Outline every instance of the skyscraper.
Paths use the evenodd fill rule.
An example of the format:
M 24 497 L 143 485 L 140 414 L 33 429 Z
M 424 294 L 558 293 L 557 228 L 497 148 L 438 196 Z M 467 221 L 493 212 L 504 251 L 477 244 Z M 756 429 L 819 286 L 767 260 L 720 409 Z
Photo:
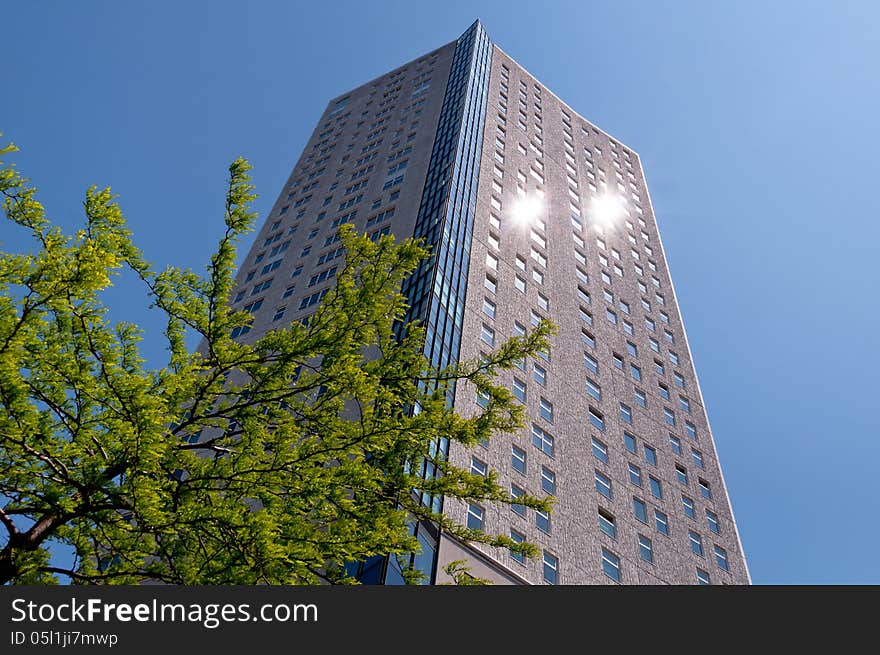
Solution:
M 427 331 L 425 354 L 438 367 L 475 356 L 547 317 L 560 327 L 549 352 L 523 363 L 501 380 L 527 408 L 528 428 L 469 451 L 454 445 L 448 455 L 457 465 L 478 472 L 494 470 L 513 493 L 552 494 L 558 498 L 551 516 L 514 506 L 484 506 L 447 502 L 442 510 L 463 523 L 538 544 L 542 557 L 524 561 L 503 550 L 461 544 L 425 525 L 418 528 L 424 552 L 413 560 L 435 582 L 444 581 L 443 564 L 466 558 L 474 575 L 512 584 L 645 584 L 748 583 L 749 577 L 638 155 L 571 109 L 491 41 L 477 21 L 460 38 L 330 101 L 240 270 L 234 305 L 254 312 L 255 335 L 308 315 L 328 290 L 345 253 L 335 237 L 338 225 L 349 221 L 368 234 L 424 237 L 434 255 L 403 287 L 410 304 L 409 318 L 423 321 Z M 355 571 L 364 582 L 402 582 L 395 563 L 378 557 Z M 475 413 L 481 400 L 461 385 L 452 400 L 458 412 Z

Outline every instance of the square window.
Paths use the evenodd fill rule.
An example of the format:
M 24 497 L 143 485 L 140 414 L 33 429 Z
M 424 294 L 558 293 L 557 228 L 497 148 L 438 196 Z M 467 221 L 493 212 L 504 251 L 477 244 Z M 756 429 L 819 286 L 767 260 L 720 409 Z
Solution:
M 522 517 L 526 517 L 526 507 L 523 505 L 512 501 L 511 506 L 511 510 L 515 513 Z M 513 501 L 525 495 L 525 492 L 520 488 L 512 484 L 511 489 L 511 497 Z
M 522 381 L 517 378 L 513 378 L 513 384 L 512 389 L 514 397 L 521 402 L 526 403 L 526 392 L 527 390 L 526 383 Z
M 599 471 L 595 469 L 595 482 L 596 490 L 603 496 L 609 499 L 612 499 L 612 483 L 610 479 Z
M 682 495 L 682 504 L 683 510 L 685 514 L 688 518 L 695 519 L 695 511 L 694 507 L 693 500 L 686 496 Z
M 653 553 L 652 543 L 650 539 L 640 534 L 638 538 L 639 544 L 639 551 L 641 559 L 649 563 L 653 563 L 654 560 Z
M 471 466 L 470 472 L 476 475 L 479 475 L 485 477 L 488 473 L 488 468 L 486 463 L 476 457 L 472 457 Z
M 701 569 L 697 568 L 696 573 L 697 581 L 699 585 L 711 585 L 711 581 L 709 573 Z
M 483 309 L 484 314 L 493 319 L 496 317 L 496 304 L 487 298 L 484 298 Z
M 510 532 L 510 537 L 513 542 L 517 544 L 521 544 L 525 541 L 525 537 L 521 534 L 511 529 Z M 525 564 L 525 557 L 523 553 L 511 551 L 511 558 L 520 564 Z
M 467 514 L 467 528 L 474 530 L 483 530 L 484 512 L 482 508 L 473 504 L 469 504 Z
M 591 424 L 597 429 L 603 431 L 605 430 L 605 424 L 603 416 L 599 411 L 591 407 L 589 409 L 589 419 Z
M 543 577 L 545 582 L 554 585 L 558 584 L 559 568 L 559 559 L 545 551 L 543 553 Z
M 541 366 L 536 363 L 533 366 L 533 378 L 535 382 L 542 386 L 545 386 L 547 374 L 545 369 Z
M 634 497 L 633 500 L 633 507 L 634 515 L 639 521 L 647 524 L 647 507 L 645 503 L 638 498 Z
M 613 515 L 599 507 L 598 514 L 598 524 L 601 531 L 605 534 L 613 539 L 616 539 L 616 524 Z
M 607 446 L 602 442 L 594 437 L 592 437 L 591 442 L 591 446 L 593 455 L 598 459 L 604 463 L 608 463 L 608 457 Z
M 554 455 L 554 441 L 553 436 L 543 430 L 538 425 L 532 424 L 532 435 L 533 445 L 540 450 L 551 457 Z
M 551 531 L 550 521 L 550 517 L 549 513 L 546 513 L 539 510 L 535 510 L 535 517 L 536 527 L 543 532 L 549 534 Z
M 543 490 L 547 493 L 553 495 L 556 493 L 556 482 L 555 473 L 551 470 L 542 466 L 541 479 L 541 485 Z
M 602 564 L 603 572 L 610 578 L 616 582 L 620 582 L 621 578 L 620 559 L 612 552 L 602 547 Z
M 522 474 L 526 474 L 526 451 L 514 445 L 512 447 L 512 468 Z
M 594 374 L 598 374 L 599 371 L 598 362 L 595 358 L 587 353 L 584 353 L 584 364 L 586 368 Z
M 654 510 L 655 518 L 655 527 L 658 532 L 664 535 L 669 536 L 669 527 L 668 518 L 666 514 L 658 510 Z
M 712 499 L 712 494 L 710 484 L 705 480 L 699 478 L 698 484 L 702 496 L 707 499 Z
M 709 528 L 712 533 L 717 534 L 721 533 L 719 521 L 717 515 L 713 512 L 707 509 L 706 512 L 707 523 Z
M 494 347 L 495 341 L 495 331 L 490 327 L 483 323 L 481 331 L 481 338 L 483 342 L 492 347 Z
M 596 382 L 589 378 L 586 378 L 586 390 L 588 394 L 596 400 L 601 401 L 602 395 L 600 386 Z
M 641 469 L 634 464 L 630 463 L 628 464 L 629 478 L 631 483 L 637 486 L 642 487 L 642 478 Z
M 687 486 L 689 482 L 688 478 L 688 474 L 686 468 L 682 466 L 677 464 L 675 468 L 678 481 L 683 485 Z

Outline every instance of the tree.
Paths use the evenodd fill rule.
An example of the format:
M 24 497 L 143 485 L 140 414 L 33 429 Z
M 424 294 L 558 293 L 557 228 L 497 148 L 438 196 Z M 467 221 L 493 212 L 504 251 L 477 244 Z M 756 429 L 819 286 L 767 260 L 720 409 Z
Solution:
M 0 582 L 45 583 L 69 579 L 76 583 L 136 583 L 147 580 L 179 584 L 302 584 L 351 582 L 342 565 L 378 554 L 400 554 L 419 549 L 409 527 L 416 520 L 433 521 L 459 539 L 505 547 L 534 556 L 535 545 L 513 543 L 509 538 L 467 529 L 418 502 L 420 494 L 442 494 L 445 498 L 506 503 L 513 500 L 490 473 L 486 478 L 452 466 L 433 445 L 442 437 L 469 447 L 497 433 L 522 429 L 523 410 L 493 378 L 519 359 L 547 347 L 549 323 L 504 344 L 485 359 L 434 371 L 420 352 L 425 332 L 413 323 L 398 339 L 394 328 L 406 312 L 400 284 L 428 254 L 419 243 L 384 237 L 375 242 L 344 224 L 339 233 L 347 255 L 335 285 L 311 317 L 255 339 L 230 337 L 246 333 L 253 316 L 229 308 L 237 243 L 254 225 L 249 164 L 240 158 L 229 167 L 224 233 L 204 275 L 172 267 L 156 272 L 135 245 L 111 190 L 91 187 L 84 198 L 85 226 L 70 238 L 50 223 L 30 184 L 12 166 L 0 160 L 0 183 L 6 219 L 28 230 L 37 241 L 34 253 L 0 253 L 0 521 Z M 110 322 L 100 296 L 124 266 L 138 275 L 152 304 L 167 316 L 168 363 L 149 369 L 138 352 L 142 333 L 135 324 Z M 478 415 L 466 417 L 451 411 L 445 397 L 452 384 L 468 385 L 489 399 Z M 71 567 L 53 566 L 49 547 L 64 543 L 76 553 Z M 547 510 L 548 499 L 517 497 L 516 503 Z M 194 333 L 203 343 L 196 352 L 188 351 L 185 339 Z M 418 474 L 428 462 L 438 473 L 426 479 Z M 0 152 L 3 159 L 17 149 L 11 145 Z

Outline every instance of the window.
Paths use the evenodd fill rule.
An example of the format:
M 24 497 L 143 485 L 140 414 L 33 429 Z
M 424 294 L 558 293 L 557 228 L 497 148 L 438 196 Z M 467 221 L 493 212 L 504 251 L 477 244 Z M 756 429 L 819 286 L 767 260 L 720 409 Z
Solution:
M 646 461 L 653 466 L 657 466 L 657 459 L 656 450 L 652 447 L 645 444 L 643 447 Z
M 614 352 L 612 356 L 614 365 L 617 369 L 623 370 L 624 366 L 624 362 L 623 358 L 619 355 Z
M 626 449 L 630 452 L 634 454 L 637 452 L 637 447 L 636 438 L 628 432 L 624 432 L 624 441 Z
M 634 516 L 640 521 L 647 524 L 647 506 L 643 501 L 635 497 L 633 499 L 633 508 Z
M 584 353 L 584 363 L 585 367 L 593 373 L 598 374 L 599 369 L 598 365 L 598 361 L 592 356 L 587 353 Z
M 488 471 L 487 464 L 481 460 L 475 457 L 472 457 L 471 466 L 470 472 L 477 475 L 483 476 L 487 476 Z
M 712 494 L 710 485 L 708 481 L 702 479 L 698 479 L 698 483 L 700 490 L 702 496 L 707 499 L 712 499 Z
M 559 559 L 545 551 L 543 553 L 543 577 L 545 582 L 554 585 L 558 584 L 559 566 Z
M 595 483 L 596 489 L 599 493 L 607 498 L 612 499 L 612 484 L 610 479 L 599 471 L 595 470 Z
M 658 375 L 663 376 L 665 375 L 665 370 L 662 362 L 658 360 L 654 359 L 655 367 L 655 371 Z
M 608 454 L 606 445 L 602 442 L 594 437 L 591 440 L 592 453 L 595 457 L 604 463 L 608 463 Z
M 593 334 L 583 328 L 581 331 L 582 336 L 582 340 L 584 344 L 593 349 L 596 347 L 596 342 Z
M 713 512 L 707 509 L 706 512 L 707 523 L 709 528 L 712 533 L 717 534 L 721 534 L 720 525 L 717 515 Z
M 698 533 L 688 530 L 689 539 L 692 551 L 699 556 L 703 556 L 703 551 L 702 538 Z
M 523 543 L 525 539 L 523 535 L 519 533 L 514 530 L 510 530 L 510 537 L 513 542 L 517 544 Z M 519 552 L 511 551 L 511 558 L 515 561 L 521 564 L 525 564 L 525 557 L 523 553 Z
M 490 253 L 486 253 L 486 260 L 485 262 L 487 267 L 496 271 L 498 267 L 498 260 L 495 256 Z
M 556 482 L 555 473 L 551 470 L 542 466 L 541 477 L 541 482 L 542 488 L 547 494 L 555 495 L 556 491 Z
M 662 484 L 660 480 L 652 476 L 649 476 L 649 485 L 651 493 L 655 498 L 662 499 Z
M 642 377 L 641 370 L 637 365 L 631 363 L 630 366 L 631 377 L 636 381 L 641 381 Z
M 535 510 L 535 519 L 536 527 L 543 532 L 549 534 L 551 530 L 550 523 L 550 517 L 549 513 L 543 512 L 539 510 Z
M 614 516 L 600 507 L 598 510 L 598 524 L 601 531 L 613 539 L 616 539 L 616 526 Z
M 669 534 L 669 528 L 668 519 L 667 515 L 659 510 L 655 509 L 654 513 L 655 517 L 655 527 L 657 531 L 662 534 L 668 536 Z
M 511 461 L 513 469 L 525 475 L 526 471 L 526 451 L 514 445 L 512 447 L 512 461 Z
M 727 554 L 726 550 L 718 545 L 714 545 L 714 550 L 716 563 L 718 567 L 725 571 L 729 571 L 729 566 Z
M 546 385 L 546 370 L 541 366 L 536 363 L 533 366 L 533 378 L 535 382 L 542 386 Z
M 589 411 L 589 418 L 590 422 L 593 426 L 599 430 L 604 431 L 605 429 L 605 425 L 603 415 L 597 410 L 590 406 Z
M 596 382 L 589 378 L 586 378 L 586 390 L 589 395 L 595 399 L 600 401 L 602 396 L 600 386 Z
M 484 285 L 486 289 L 493 293 L 497 293 L 497 283 L 496 279 L 491 276 L 487 274 L 486 276 Z
M 705 465 L 702 453 L 698 450 L 692 449 L 691 453 L 692 455 L 692 459 L 695 465 L 701 469 L 705 469 Z
M 675 466 L 676 471 L 676 475 L 678 480 L 681 484 L 686 486 L 689 484 L 688 475 L 686 468 L 679 464 Z
M 615 312 L 611 310 L 606 308 L 606 316 L 609 322 L 613 324 L 617 324 L 617 316 Z
M 651 350 L 655 352 L 660 352 L 659 342 L 655 339 L 649 337 L 649 341 Z
M 494 319 L 496 315 L 496 304 L 487 298 L 484 298 L 483 308 L 483 312 L 490 318 Z
M 680 406 L 682 410 L 686 412 L 686 413 L 690 413 L 690 406 L 689 401 L 686 397 L 679 395 Z
M 709 573 L 701 569 L 697 568 L 696 573 L 697 581 L 699 585 L 711 585 L 711 581 Z
M 513 385 L 512 389 L 514 397 L 521 402 L 526 402 L 526 390 L 527 388 L 526 383 L 514 377 L 513 381 Z
M 517 274 L 515 277 L 515 287 L 519 292 L 525 293 L 526 287 L 526 280 Z
M 676 422 L 675 421 L 675 416 L 673 410 L 668 408 L 664 407 L 664 417 L 666 424 L 671 426 L 675 426 Z
M 621 576 L 620 561 L 619 557 L 612 552 L 602 547 L 602 564 L 603 572 L 610 578 L 616 582 L 621 582 Z
M 554 443 L 553 436 L 546 432 L 536 425 L 532 424 L 532 438 L 534 446 L 549 456 L 553 457 L 554 453 Z
M 697 441 L 697 433 L 695 425 L 689 422 L 690 421 L 685 421 L 686 431 L 690 439 Z
M 473 504 L 469 504 L 467 512 L 467 528 L 474 530 L 483 530 L 484 512 L 482 508 Z
M 526 509 L 524 505 L 517 503 L 513 502 L 511 505 L 511 510 L 517 514 L 522 517 L 526 517 Z M 515 485 L 511 485 L 511 495 L 512 499 L 517 499 L 525 495 L 525 492 L 520 488 Z
M 649 563 L 653 563 L 654 560 L 652 544 L 651 540 L 643 535 L 639 535 L 638 539 L 639 543 L 639 551 L 641 559 Z
M 645 408 L 647 407 L 647 397 L 644 391 L 640 389 L 635 389 L 634 392 L 635 401 L 640 407 Z
M 693 500 L 686 496 L 682 495 L 682 505 L 684 513 L 688 518 L 695 519 L 695 511 L 694 507 Z
M 630 355 L 634 357 L 638 357 L 638 352 L 637 347 L 636 345 L 629 341 L 626 342 L 627 346 L 627 349 Z
M 678 437 L 670 433 L 669 438 L 670 446 L 674 454 L 681 455 L 682 453 L 681 441 Z
M 637 486 L 642 487 L 642 480 L 641 469 L 634 464 L 630 463 L 628 464 L 629 478 L 631 483 Z
M 481 338 L 483 342 L 492 347 L 494 347 L 495 337 L 495 331 L 490 327 L 483 323 L 481 331 Z
M 620 413 L 620 418 L 623 422 L 628 424 L 632 424 L 633 420 L 632 410 L 629 406 L 623 403 L 619 403 Z

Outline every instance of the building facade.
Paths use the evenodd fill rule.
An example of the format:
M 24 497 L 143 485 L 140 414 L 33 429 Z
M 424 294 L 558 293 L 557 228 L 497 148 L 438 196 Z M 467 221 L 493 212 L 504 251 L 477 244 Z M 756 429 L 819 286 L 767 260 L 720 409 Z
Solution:
M 527 408 L 528 426 L 521 434 L 504 435 L 472 450 L 441 444 L 455 464 L 481 473 L 493 469 L 513 493 L 552 494 L 558 499 L 550 516 L 513 506 L 478 506 L 427 498 L 460 522 L 538 544 L 542 557 L 523 561 L 507 551 L 461 544 L 425 525 L 418 528 L 423 551 L 412 558 L 432 582 L 444 582 L 444 564 L 466 558 L 474 575 L 509 584 L 748 584 L 749 576 L 638 155 L 567 106 L 490 40 L 478 21 L 458 39 L 330 101 L 239 272 L 234 307 L 253 312 L 252 337 L 309 315 L 329 288 L 344 256 L 336 237 L 338 225 L 349 222 L 373 236 L 422 237 L 431 245 L 433 257 L 405 283 L 410 319 L 422 319 L 427 331 L 425 354 L 438 367 L 478 355 L 548 317 L 559 327 L 548 353 L 526 362 L 500 379 Z M 394 563 L 379 557 L 352 570 L 365 582 L 403 582 Z M 474 391 L 461 384 L 450 400 L 461 414 L 480 411 Z

